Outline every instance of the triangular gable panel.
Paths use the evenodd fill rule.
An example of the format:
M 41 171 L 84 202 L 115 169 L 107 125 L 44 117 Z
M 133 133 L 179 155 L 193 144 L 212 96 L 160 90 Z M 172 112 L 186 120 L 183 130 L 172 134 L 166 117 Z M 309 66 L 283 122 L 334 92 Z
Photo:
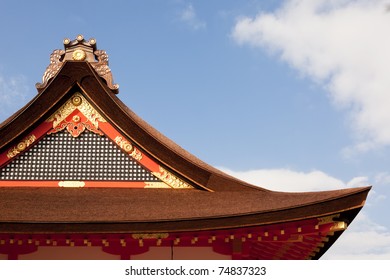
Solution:
M 0 156 L 0 186 L 90 187 L 108 187 L 107 181 L 111 187 L 148 188 L 167 188 L 184 189 L 193 188 L 192 186 L 152 159 L 146 153 L 142 152 L 132 143 L 122 135 L 100 115 L 81 93 L 76 92 L 71 98 L 60 107 L 57 111 L 25 138 Z
M 12 161 L 6 166 L 0 170 L 0 180 L 42 180 L 65 181 L 107 181 L 162 182 L 159 179 L 122 151 L 104 135 L 102 136 L 86 131 L 77 137 L 73 137 L 68 133 L 63 130 L 55 134 L 51 134 L 46 136 L 30 149 Z

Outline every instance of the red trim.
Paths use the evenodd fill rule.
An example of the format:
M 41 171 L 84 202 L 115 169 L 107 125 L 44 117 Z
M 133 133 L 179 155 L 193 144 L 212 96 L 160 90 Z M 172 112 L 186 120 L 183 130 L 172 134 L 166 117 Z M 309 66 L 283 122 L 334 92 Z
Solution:
M 27 149 L 13 157 L 8 159 L 7 154 L 10 149 L 0 154 L 0 169 L 18 156 L 24 153 L 40 141 L 45 135 L 55 133 L 64 129 L 70 124 L 72 129 L 75 128 L 72 117 L 76 115 L 80 116 L 79 124 L 87 124 L 93 127 L 93 126 L 85 116 L 76 108 L 71 114 L 54 128 L 53 127 L 53 121 L 49 122 L 45 121 L 27 135 L 34 135 L 36 139 Z M 85 187 L 104 187 L 127 188 L 142 188 L 149 187 L 149 182 L 135 182 L 127 181 L 129 182 L 107 181 L 82 181 L 85 183 Z M 22 180 L 18 181 L 4 180 L 0 180 L 0 187 L 59 187 L 59 181 L 28 181 Z M 101 131 L 116 145 L 121 148 L 115 140 L 118 136 L 127 141 L 133 145 L 135 144 L 121 134 L 110 124 L 106 122 L 98 122 L 98 127 L 92 132 L 96 133 Z M 143 152 L 141 158 L 134 157 L 131 158 L 151 172 L 160 172 L 160 165 L 157 163 L 144 153 Z M 78 131 L 68 133 L 74 133 L 74 136 L 78 136 Z M 121 150 L 131 156 L 131 152 Z M 78 128 L 78 130 L 84 128 L 84 127 Z
M 115 137 L 119 136 L 125 139 L 131 143 L 134 147 L 134 143 L 125 137 L 117 130 L 111 125 L 109 123 L 105 122 L 99 122 L 99 127 L 108 138 L 120 148 L 120 147 L 115 141 Z M 132 158 L 135 160 L 148 170 L 152 172 L 160 172 L 160 165 L 154 161 L 147 155 L 144 153 L 142 153 L 142 158 L 139 160 L 135 158 Z M 122 151 L 125 152 L 126 154 L 126 151 Z
M 60 182 L 64 182 L 68 183 L 73 182 L 81 182 L 85 184 L 79 187 L 90 188 L 107 188 L 111 187 L 118 188 L 148 188 L 148 182 L 122 181 L 30 181 L 24 180 L 26 181 L 8 180 L 0 180 L 0 187 L 60 187 Z M 155 182 L 150 182 L 153 183 Z
M 40 246 L 95 246 L 100 247 L 107 253 L 130 257 L 130 256 L 147 252 L 150 247 L 210 247 L 217 253 L 229 255 L 234 259 L 306 259 L 312 257 L 327 241 L 334 222 L 319 225 L 320 219 L 314 218 L 295 222 L 289 222 L 280 224 L 224 230 L 215 230 L 175 233 L 137 234 L 128 233 L 118 234 L 14 234 L 0 234 L 0 253 L 12 255 L 23 254 L 34 251 Z M 301 239 L 293 240 L 298 234 Z
M 0 154 L 0 168 L 1 168 L 6 165 L 15 158 L 20 155 L 26 152 L 27 151 L 37 143 L 38 143 L 40 139 L 46 135 L 48 131 L 52 128 L 52 122 L 43 122 L 43 123 L 26 135 L 26 136 L 30 135 L 34 135 L 36 139 L 35 140 L 35 141 L 22 152 L 14 157 L 10 158 L 7 157 L 7 153 L 11 150 L 14 145 L 15 147 L 17 143 L 16 143 L 10 148 Z

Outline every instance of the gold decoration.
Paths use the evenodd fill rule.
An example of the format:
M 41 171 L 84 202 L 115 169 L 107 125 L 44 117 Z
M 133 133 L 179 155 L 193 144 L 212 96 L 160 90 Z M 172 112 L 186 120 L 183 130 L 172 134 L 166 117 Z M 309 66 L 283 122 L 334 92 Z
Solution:
M 80 49 L 76 50 L 75 50 L 72 55 L 72 58 L 77 61 L 82 61 L 86 58 L 86 54 L 85 51 L 84 51 Z
M 168 185 L 173 188 L 180 189 L 189 189 L 193 188 L 193 187 L 168 171 L 162 167 L 160 165 L 159 172 L 152 172 L 152 174 L 161 180 Z
M 142 158 L 142 154 L 139 150 L 134 147 L 133 146 L 133 150 L 130 154 L 130 156 L 134 158 L 135 160 L 140 161 Z
M 303 240 L 303 235 L 291 235 L 287 241 L 288 242 L 302 242 Z
M 341 231 L 346 229 L 347 228 L 347 224 L 343 221 L 338 221 L 333 223 L 335 224 L 332 226 L 330 230 L 333 231 Z
M 139 234 L 132 234 L 132 238 L 137 239 L 159 239 L 168 238 L 169 236 L 169 234 L 167 233 L 141 233 Z
M 49 134 L 54 133 L 61 131 L 66 128 L 69 133 L 74 137 L 78 137 L 85 129 L 100 135 L 104 134 L 99 130 L 98 126 L 99 122 L 107 122 L 94 108 L 80 93 L 75 93 L 72 97 L 51 116 L 47 120 L 47 122 L 53 122 L 53 129 L 47 133 Z M 77 108 L 84 116 L 85 116 L 86 120 L 79 123 L 81 121 L 81 117 L 79 115 L 80 120 L 77 121 L 77 117 L 76 119 L 66 120 L 68 116 L 72 114 Z
M 318 223 L 319 225 L 328 224 L 334 222 L 334 219 L 339 217 L 341 215 L 339 214 L 334 214 L 336 215 L 332 215 L 318 218 Z
M 85 182 L 81 181 L 60 181 L 58 184 L 59 187 L 67 187 L 78 188 L 83 187 L 85 186 Z
M 11 158 L 17 155 L 21 152 L 23 151 L 35 141 L 36 139 L 35 135 L 31 134 L 25 138 L 14 147 L 12 148 L 8 151 L 7 156 L 9 158 Z
M 27 146 L 26 143 L 22 142 L 21 142 L 16 146 L 18 147 L 16 147 L 19 152 L 21 152 L 25 150 Z
M 170 188 L 170 186 L 163 182 L 145 182 L 145 188 Z
M 73 116 L 72 120 L 76 123 L 80 122 L 81 119 L 80 116 L 76 115 L 74 116 Z
M 78 106 L 82 103 L 82 98 L 79 96 L 74 96 L 72 99 L 72 101 L 73 105 Z
M 133 146 L 126 140 L 121 137 L 122 136 L 117 136 L 115 139 L 116 144 L 127 153 L 129 153 L 133 150 Z

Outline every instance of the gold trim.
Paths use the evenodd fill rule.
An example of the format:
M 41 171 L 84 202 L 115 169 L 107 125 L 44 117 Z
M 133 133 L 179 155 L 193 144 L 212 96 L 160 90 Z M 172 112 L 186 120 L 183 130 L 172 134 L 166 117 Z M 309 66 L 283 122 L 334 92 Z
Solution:
M 83 187 L 85 186 L 85 182 L 81 181 L 60 181 L 58 184 L 59 187 L 67 187 L 78 188 Z
M 318 218 L 318 225 L 328 224 L 334 222 L 335 217 L 336 218 L 339 218 L 340 216 L 340 214 L 333 214 L 335 215 L 331 215 Z
M 177 189 L 190 189 L 194 188 L 187 183 L 183 181 L 179 178 L 160 166 L 159 168 L 159 172 L 152 172 L 152 174 L 158 178 L 171 187 Z
M 61 131 L 66 128 L 69 133 L 74 137 L 78 137 L 85 129 L 85 128 L 92 132 L 102 135 L 103 134 L 99 129 L 99 122 L 107 122 L 95 109 L 82 95 L 81 93 L 77 92 L 67 101 L 53 114 L 45 121 L 49 122 L 53 122 L 53 129 L 48 132 L 48 134 L 55 133 Z M 68 125 L 73 123 L 71 122 L 67 122 L 66 119 L 69 115 L 73 113 L 77 109 L 86 117 L 89 122 L 82 122 L 76 126 L 72 125 Z M 80 116 L 75 115 L 72 119 L 73 122 L 79 123 L 81 119 Z M 72 130 L 75 126 L 77 129 Z
M 107 122 L 95 109 L 79 92 L 76 92 L 71 99 L 66 102 L 51 116 L 47 120 L 47 122 L 53 122 L 53 128 L 54 128 L 72 113 L 76 108 L 98 129 L 98 122 Z M 82 100 L 79 102 L 78 100 Z
M 74 59 L 72 60 L 81 61 L 85 60 L 86 56 L 86 55 L 85 51 L 84 51 L 80 49 L 76 50 L 72 53 L 72 57 Z
M 145 182 L 145 188 L 169 188 L 171 187 L 163 182 Z
M 74 120 L 72 121 L 76 123 L 80 122 L 81 119 L 80 116 L 76 115 L 74 116 L 73 116 L 72 120 Z
M 133 151 L 133 147 L 130 142 L 129 142 L 122 137 L 121 136 L 117 136 L 115 139 L 115 143 L 122 149 L 127 153 L 131 153 Z
M 143 156 L 142 154 L 137 148 L 133 147 L 133 149 L 131 153 L 130 152 L 130 156 L 134 158 L 135 160 L 140 161 L 142 160 Z
M 72 99 L 72 101 L 73 105 L 78 106 L 82 103 L 82 98 L 79 96 L 74 96 Z
M 12 148 L 7 152 L 7 156 L 9 159 L 14 157 L 25 150 L 28 147 L 32 144 L 33 144 L 36 139 L 35 135 L 31 134 L 25 138 L 15 146 Z
M 339 231 L 346 230 L 347 228 L 347 223 L 346 223 L 343 221 L 337 221 L 339 222 L 335 222 L 333 226 L 331 227 L 330 231 Z
M 160 239 L 167 238 L 169 237 L 169 233 L 141 233 L 139 234 L 131 234 L 132 238 L 137 239 L 141 239 L 139 240 L 146 239 Z
M 288 238 L 287 242 L 303 242 L 303 235 L 292 235 Z

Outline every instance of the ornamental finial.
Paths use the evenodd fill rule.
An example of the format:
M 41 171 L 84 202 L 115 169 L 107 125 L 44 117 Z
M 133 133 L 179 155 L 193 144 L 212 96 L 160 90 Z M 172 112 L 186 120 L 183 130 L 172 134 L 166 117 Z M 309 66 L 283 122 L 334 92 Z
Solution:
M 108 54 L 103 50 L 97 50 L 96 45 L 96 40 L 93 38 L 89 39 L 88 41 L 84 39 L 83 35 L 78 35 L 74 41 L 67 38 L 63 39 L 64 49 L 66 50 L 54 50 L 50 57 L 50 63 L 45 72 L 42 79 L 42 83 L 37 83 L 36 87 L 39 91 L 45 88 L 50 80 L 58 73 L 65 61 L 88 62 L 94 68 L 98 75 L 106 81 L 107 85 L 114 93 L 118 93 L 119 89 L 119 84 L 113 84 L 113 79 L 111 71 L 108 65 Z

